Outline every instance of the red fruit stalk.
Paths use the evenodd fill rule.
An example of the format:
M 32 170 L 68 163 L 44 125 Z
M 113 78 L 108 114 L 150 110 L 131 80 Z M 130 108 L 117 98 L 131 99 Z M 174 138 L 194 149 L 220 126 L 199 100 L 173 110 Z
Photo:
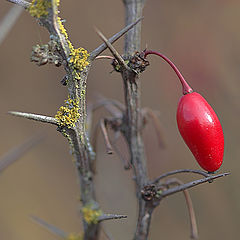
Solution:
M 150 54 L 154 54 L 159 56 L 169 63 L 170 65 L 176 73 L 181 83 L 183 88 L 183 92 L 184 96 L 181 97 L 178 103 L 177 114 L 177 122 L 179 131 L 185 142 L 193 154 L 200 166 L 205 170 L 209 172 L 214 172 L 219 169 L 222 164 L 224 152 L 224 137 L 221 125 L 219 120 L 216 114 L 212 108 L 204 98 L 199 94 L 193 91 L 191 87 L 187 83 L 177 68 L 168 58 L 161 54 L 157 52 L 153 51 L 145 51 L 145 57 Z

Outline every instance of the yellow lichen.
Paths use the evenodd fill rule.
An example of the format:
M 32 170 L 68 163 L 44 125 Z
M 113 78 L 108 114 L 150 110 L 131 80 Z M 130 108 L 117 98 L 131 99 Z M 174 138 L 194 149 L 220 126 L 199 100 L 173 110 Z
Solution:
M 67 240 L 83 240 L 83 237 L 82 236 L 77 234 L 72 233 L 70 234 L 69 235 L 66 239 Z
M 97 224 L 98 222 L 99 217 L 102 215 L 102 211 L 99 209 L 96 210 L 94 209 L 90 206 L 85 206 L 87 207 L 82 208 L 83 217 L 85 221 L 89 224 Z
M 48 8 L 52 7 L 51 6 L 51 2 L 50 1 L 42 0 L 33 0 L 31 3 L 31 4 L 28 9 L 29 12 L 31 16 L 38 18 L 43 17 L 48 15 Z
M 72 44 L 68 38 L 68 35 L 66 30 L 62 22 L 60 17 L 58 17 L 57 20 L 59 27 L 60 32 L 62 33 L 67 41 L 69 47 L 70 53 L 69 63 L 73 66 L 73 68 L 78 70 L 81 71 L 87 66 L 89 65 L 89 63 L 88 59 L 89 55 L 87 51 L 83 48 L 79 48 L 75 49 Z M 75 74 L 74 73 L 76 79 L 80 79 L 79 73 L 78 75 L 76 71 Z
M 69 96 L 67 100 L 65 100 L 65 106 L 61 106 L 55 116 L 56 120 L 57 120 L 59 125 L 62 126 L 66 126 L 69 128 L 73 127 L 79 118 L 80 117 L 79 110 L 79 101 L 69 98 Z
M 72 50 L 70 54 L 71 58 L 70 56 L 70 61 L 68 62 L 72 63 L 73 67 L 81 71 L 87 66 L 89 65 L 88 59 L 89 55 L 87 51 L 83 48 L 79 48 Z
M 53 3 L 57 6 L 61 5 L 60 4 L 60 0 L 53 0 Z

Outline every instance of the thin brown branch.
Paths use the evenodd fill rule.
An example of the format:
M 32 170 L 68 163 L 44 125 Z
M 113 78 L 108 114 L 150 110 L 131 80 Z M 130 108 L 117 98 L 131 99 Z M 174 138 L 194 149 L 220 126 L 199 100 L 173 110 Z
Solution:
M 190 194 L 187 189 L 183 191 L 186 202 L 187 207 L 188 209 L 190 221 L 191 237 L 193 239 L 198 239 L 198 230 L 197 225 L 196 218 L 194 210 L 192 201 L 190 195 Z M 172 178 L 174 179 L 168 179 L 170 180 L 166 181 L 166 185 L 173 185 L 171 184 L 179 185 L 183 185 L 184 183 L 178 179 L 176 178 Z
M 139 22 L 144 18 L 140 18 L 135 21 L 131 23 L 125 27 L 120 31 L 110 38 L 108 39 L 109 43 L 113 43 L 119 39 L 121 37 L 127 32 L 131 29 Z M 107 45 L 104 43 L 102 44 L 97 48 L 91 52 L 90 57 L 90 58 L 92 61 L 106 49 L 107 49 Z
M 107 46 L 113 55 L 120 65 L 126 69 L 130 70 L 130 69 L 122 57 L 116 50 L 103 34 L 97 29 L 96 30 L 97 33 Z
M 196 180 L 179 186 L 166 190 L 161 193 L 161 197 L 166 197 L 173 194 L 196 186 L 213 180 L 219 178 L 224 177 L 229 175 L 231 173 L 223 173 L 221 174 L 213 175 L 205 178 Z
M 27 152 L 42 141 L 43 140 L 43 136 L 42 134 L 38 134 L 38 135 L 32 137 L 28 139 L 23 143 L 18 146 L 15 147 L 10 150 L 4 155 L 1 157 L 0 158 L 0 173 L 20 158 Z
M 7 1 L 18 5 L 26 9 L 32 4 L 24 0 L 7 0 Z
M 54 125 L 58 125 L 58 123 L 56 119 L 52 117 L 36 114 L 31 113 L 27 113 L 14 111 L 9 111 L 8 113 L 15 116 L 20 117 L 26 118 L 31 120 L 47 123 L 53 124 Z
M 107 153 L 107 154 L 111 154 L 113 153 L 113 149 L 111 143 L 109 139 L 108 133 L 106 128 L 107 122 L 107 120 L 105 119 L 100 119 L 100 128 L 102 132 L 104 139 L 106 147 Z
M 157 183 L 164 178 L 174 175 L 181 173 L 192 173 L 201 175 L 205 177 L 207 177 L 211 176 L 211 175 L 201 170 L 184 169 L 179 169 L 177 170 L 171 171 L 163 174 L 161 175 L 151 182 L 152 184 L 156 184 Z

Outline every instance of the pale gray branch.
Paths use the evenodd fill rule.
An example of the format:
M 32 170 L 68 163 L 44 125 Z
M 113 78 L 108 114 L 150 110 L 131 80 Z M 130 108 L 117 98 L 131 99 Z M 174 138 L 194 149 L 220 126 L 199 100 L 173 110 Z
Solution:
M 144 18 L 140 18 L 138 19 L 134 22 L 128 25 L 120 31 L 110 38 L 107 40 L 111 43 L 114 43 L 116 41 L 127 32 L 132 28 L 139 22 Z M 99 47 L 92 51 L 90 55 L 90 59 L 93 60 L 99 55 L 106 49 L 107 49 L 107 45 L 104 43 L 103 44 L 99 46 Z
M 5 16 L 1 22 L 0 25 L 0 45 L 4 40 L 9 32 L 12 28 L 21 14 L 23 10 L 24 9 L 16 5 L 14 6 L 13 6 Z
M 26 118 L 32 120 L 38 121 L 46 123 L 49 123 L 54 125 L 58 125 L 58 123 L 56 119 L 52 117 L 41 115 L 31 113 L 27 113 L 14 111 L 9 111 L 8 113 L 15 116 Z

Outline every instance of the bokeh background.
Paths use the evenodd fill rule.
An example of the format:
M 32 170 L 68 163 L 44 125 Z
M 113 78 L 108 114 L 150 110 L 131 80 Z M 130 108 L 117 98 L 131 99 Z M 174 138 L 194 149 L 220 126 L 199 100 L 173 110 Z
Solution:
M 0 239 L 13 240 L 43 239 L 54 240 L 59 239 L 29 219 L 30 214 L 37 216 L 69 233 L 82 233 L 79 196 L 79 187 L 67 142 L 56 130 L 55 127 L 7 115 L 8 110 L 16 110 L 54 116 L 57 110 L 67 96 L 67 90 L 59 83 L 64 75 L 63 69 L 48 65 L 39 67 L 29 61 L 32 45 L 48 42 L 48 34 L 27 12 L 23 13 L 0 47 L 0 157 L 32 136 L 42 133 L 46 136 L 44 140 L 0 174 Z M 145 5 L 142 29 L 142 50 L 147 45 L 149 49 L 159 50 L 174 61 L 193 88 L 204 96 L 217 112 L 224 130 L 226 143 L 224 163 L 220 171 L 231 171 L 231 176 L 195 188 L 190 191 L 194 205 L 201 239 L 237 239 L 239 235 L 240 197 L 239 128 L 240 106 L 239 102 L 240 50 L 239 12 L 240 4 L 239 0 L 170 0 L 148 0 Z M 142 106 L 151 108 L 160 112 L 160 119 L 167 148 L 163 150 L 158 147 L 153 127 L 149 124 L 144 133 L 149 173 L 152 178 L 164 172 L 181 168 L 200 169 L 177 131 L 175 116 L 178 99 L 181 95 L 180 85 L 172 69 L 164 62 L 154 57 L 149 58 L 151 65 L 141 76 L 142 86 Z M 104 223 L 104 227 L 116 240 L 131 239 L 135 228 L 136 212 L 135 190 L 131 171 L 125 171 L 121 162 L 116 155 L 106 156 L 103 140 L 100 133 L 98 138 L 97 153 L 97 174 L 96 178 L 97 196 L 103 210 L 108 213 L 128 214 L 128 219 Z M 61 17 L 67 20 L 65 25 L 75 47 L 84 47 L 90 51 L 101 43 L 92 26 L 96 26 L 107 36 L 111 36 L 124 26 L 124 8 L 121 0 L 93 0 L 89 1 L 61 0 Z M 188 239 L 190 234 L 188 216 L 183 194 L 179 193 L 164 200 L 155 212 L 153 216 L 149 239 Z M 97 94 L 123 101 L 122 81 L 118 73 L 109 73 L 113 70 L 108 60 L 99 60 L 94 63 L 88 81 L 88 102 L 95 102 Z M 0 3 L 0 22 L 13 5 L 3 0 Z M 95 122 L 101 117 L 106 116 L 108 112 L 101 110 L 94 115 Z M 122 53 L 123 40 L 119 40 L 114 46 Z M 179 176 L 184 182 L 192 179 L 196 176 Z M 121 148 L 127 158 L 128 154 L 124 144 Z

